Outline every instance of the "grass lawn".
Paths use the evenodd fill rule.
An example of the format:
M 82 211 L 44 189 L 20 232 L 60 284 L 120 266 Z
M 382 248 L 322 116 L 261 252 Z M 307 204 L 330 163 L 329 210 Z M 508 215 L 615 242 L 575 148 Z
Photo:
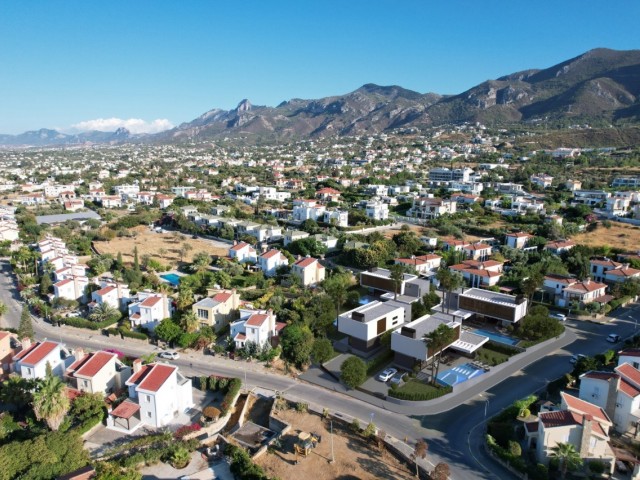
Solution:
M 510 355 L 503 353 L 495 351 L 485 347 L 481 347 L 477 353 L 477 359 L 489 365 L 493 366 L 498 365 L 507 361 Z
M 427 394 L 431 393 L 435 394 L 441 390 L 439 387 L 435 387 L 429 384 L 424 383 L 416 379 L 409 379 L 405 384 L 397 388 L 398 391 L 400 391 L 411 394 Z

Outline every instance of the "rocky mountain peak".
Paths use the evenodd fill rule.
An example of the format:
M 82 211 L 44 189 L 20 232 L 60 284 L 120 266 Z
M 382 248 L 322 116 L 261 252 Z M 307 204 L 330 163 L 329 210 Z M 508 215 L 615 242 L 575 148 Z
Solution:
M 247 112 L 251 110 L 252 109 L 252 105 L 248 99 L 243 99 L 238 105 L 236 108 L 237 113 L 238 112 Z

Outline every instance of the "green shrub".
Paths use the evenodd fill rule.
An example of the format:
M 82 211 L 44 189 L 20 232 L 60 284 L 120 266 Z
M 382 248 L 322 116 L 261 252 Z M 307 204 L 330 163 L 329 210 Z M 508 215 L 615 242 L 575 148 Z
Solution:
M 92 330 L 101 330 L 114 324 L 115 322 L 111 320 L 106 320 L 102 322 L 93 322 L 83 318 L 77 317 L 70 317 L 68 318 L 60 318 L 59 320 L 61 324 L 63 324 L 78 328 L 84 328 Z
M 604 473 L 605 469 L 605 464 L 601 461 L 597 460 L 593 460 L 588 463 L 589 468 L 592 473 L 596 474 L 600 474 Z
M 295 408 L 297 412 L 307 412 L 309 407 L 308 403 L 301 402 L 297 402 Z
M 388 392 L 388 395 L 395 398 L 412 401 L 423 401 L 435 399 L 452 392 L 453 388 L 450 386 L 442 386 L 438 388 L 423 392 L 408 392 L 398 389 L 397 385 L 393 384 Z
M 393 358 L 393 351 L 389 350 L 370 361 L 366 363 L 366 372 L 367 376 L 371 375 L 381 368 L 381 367 L 390 362 Z
M 233 401 L 241 389 L 242 383 L 239 378 L 232 378 L 228 383 L 228 387 L 224 397 L 221 404 L 220 408 L 222 415 L 226 415 L 229 411 L 231 407 Z
M 200 391 L 206 391 L 208 386 L 208 377 L 204 376 L 200 376 L 199 379 L 199 387 Z
M 520 445 L 517 441 L 511 440 L 508 443 L 508 449 L 510 454 L 515 457 L 520 457 L 522 454 L 522 450 Z
M 121 461 L 121 465 L 126 468 L 134 467 L 146 461 L 145 456 L 141 453 L 135 453 L 131 455 L 124 457 Z
M 269 478 L 261 467 L 253 463 L 248 453 L 244 450 L 232 444 L 227 444 L 224 451 L 225 455 L 230 458 L 230 470 L 236 480 L 269 480 Z
M 361 426 L 359 420 L 356 418 L 354 418 L 350 426 L 351 430 L 355 433 L 359 433 L 361 429 Z
M 210 376 L 208 379 L 208 389 L 211 391 L 216 391 L 218 387 L 218 378 L 215 376 Z
M 141 340 L 148 340 L 148 336 L 145 334 L 141 332 L 129 331 L 122 329 L 120 329 L 120 334 L 124 337 L 136 339 Z

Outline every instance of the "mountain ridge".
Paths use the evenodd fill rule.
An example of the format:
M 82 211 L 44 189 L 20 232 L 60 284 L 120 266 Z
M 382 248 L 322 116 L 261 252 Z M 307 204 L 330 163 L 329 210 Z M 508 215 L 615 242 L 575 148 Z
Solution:
M 148 142 L 175 142 L 237 137 L 262 137 L 275 140 L 289 140 L 337 135 L 372 134 L 402 128 L 418 128 L 477 121 L 493 124 L 531 121 L 538 118 L 568 120 L 594 119 L 601 122 L 640 121 L 640 50 L 621 51 L 599 47 L 545 69 L 528 69 L 485 81 L 457 95 L 444 95 L 412 91 L 397 85 L 382 86 L 368 83 L 349 93 L 316 99 L 291 98 L 274 107 L 254 105 L 245 98 L 234 109 L 226 110 L 215 108 L 188 122 L 184 122 L 169 130 L 151 135 L 132 135 L 128 132 L 88 132 L 72 135 L 44 129 L 14 136 L 0 135 L 0 144 L 49 144 Z

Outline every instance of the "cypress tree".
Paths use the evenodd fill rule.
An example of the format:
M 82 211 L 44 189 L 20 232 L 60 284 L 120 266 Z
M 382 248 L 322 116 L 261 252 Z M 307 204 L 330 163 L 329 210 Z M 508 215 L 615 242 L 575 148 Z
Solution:
M 34 333 L 31 316 L 28 307 L 24 305 L 21 313 L 20 322 L 18 330 L 18 337 L 20 340 L 27 337 L 33 339 L 34 337 Z

